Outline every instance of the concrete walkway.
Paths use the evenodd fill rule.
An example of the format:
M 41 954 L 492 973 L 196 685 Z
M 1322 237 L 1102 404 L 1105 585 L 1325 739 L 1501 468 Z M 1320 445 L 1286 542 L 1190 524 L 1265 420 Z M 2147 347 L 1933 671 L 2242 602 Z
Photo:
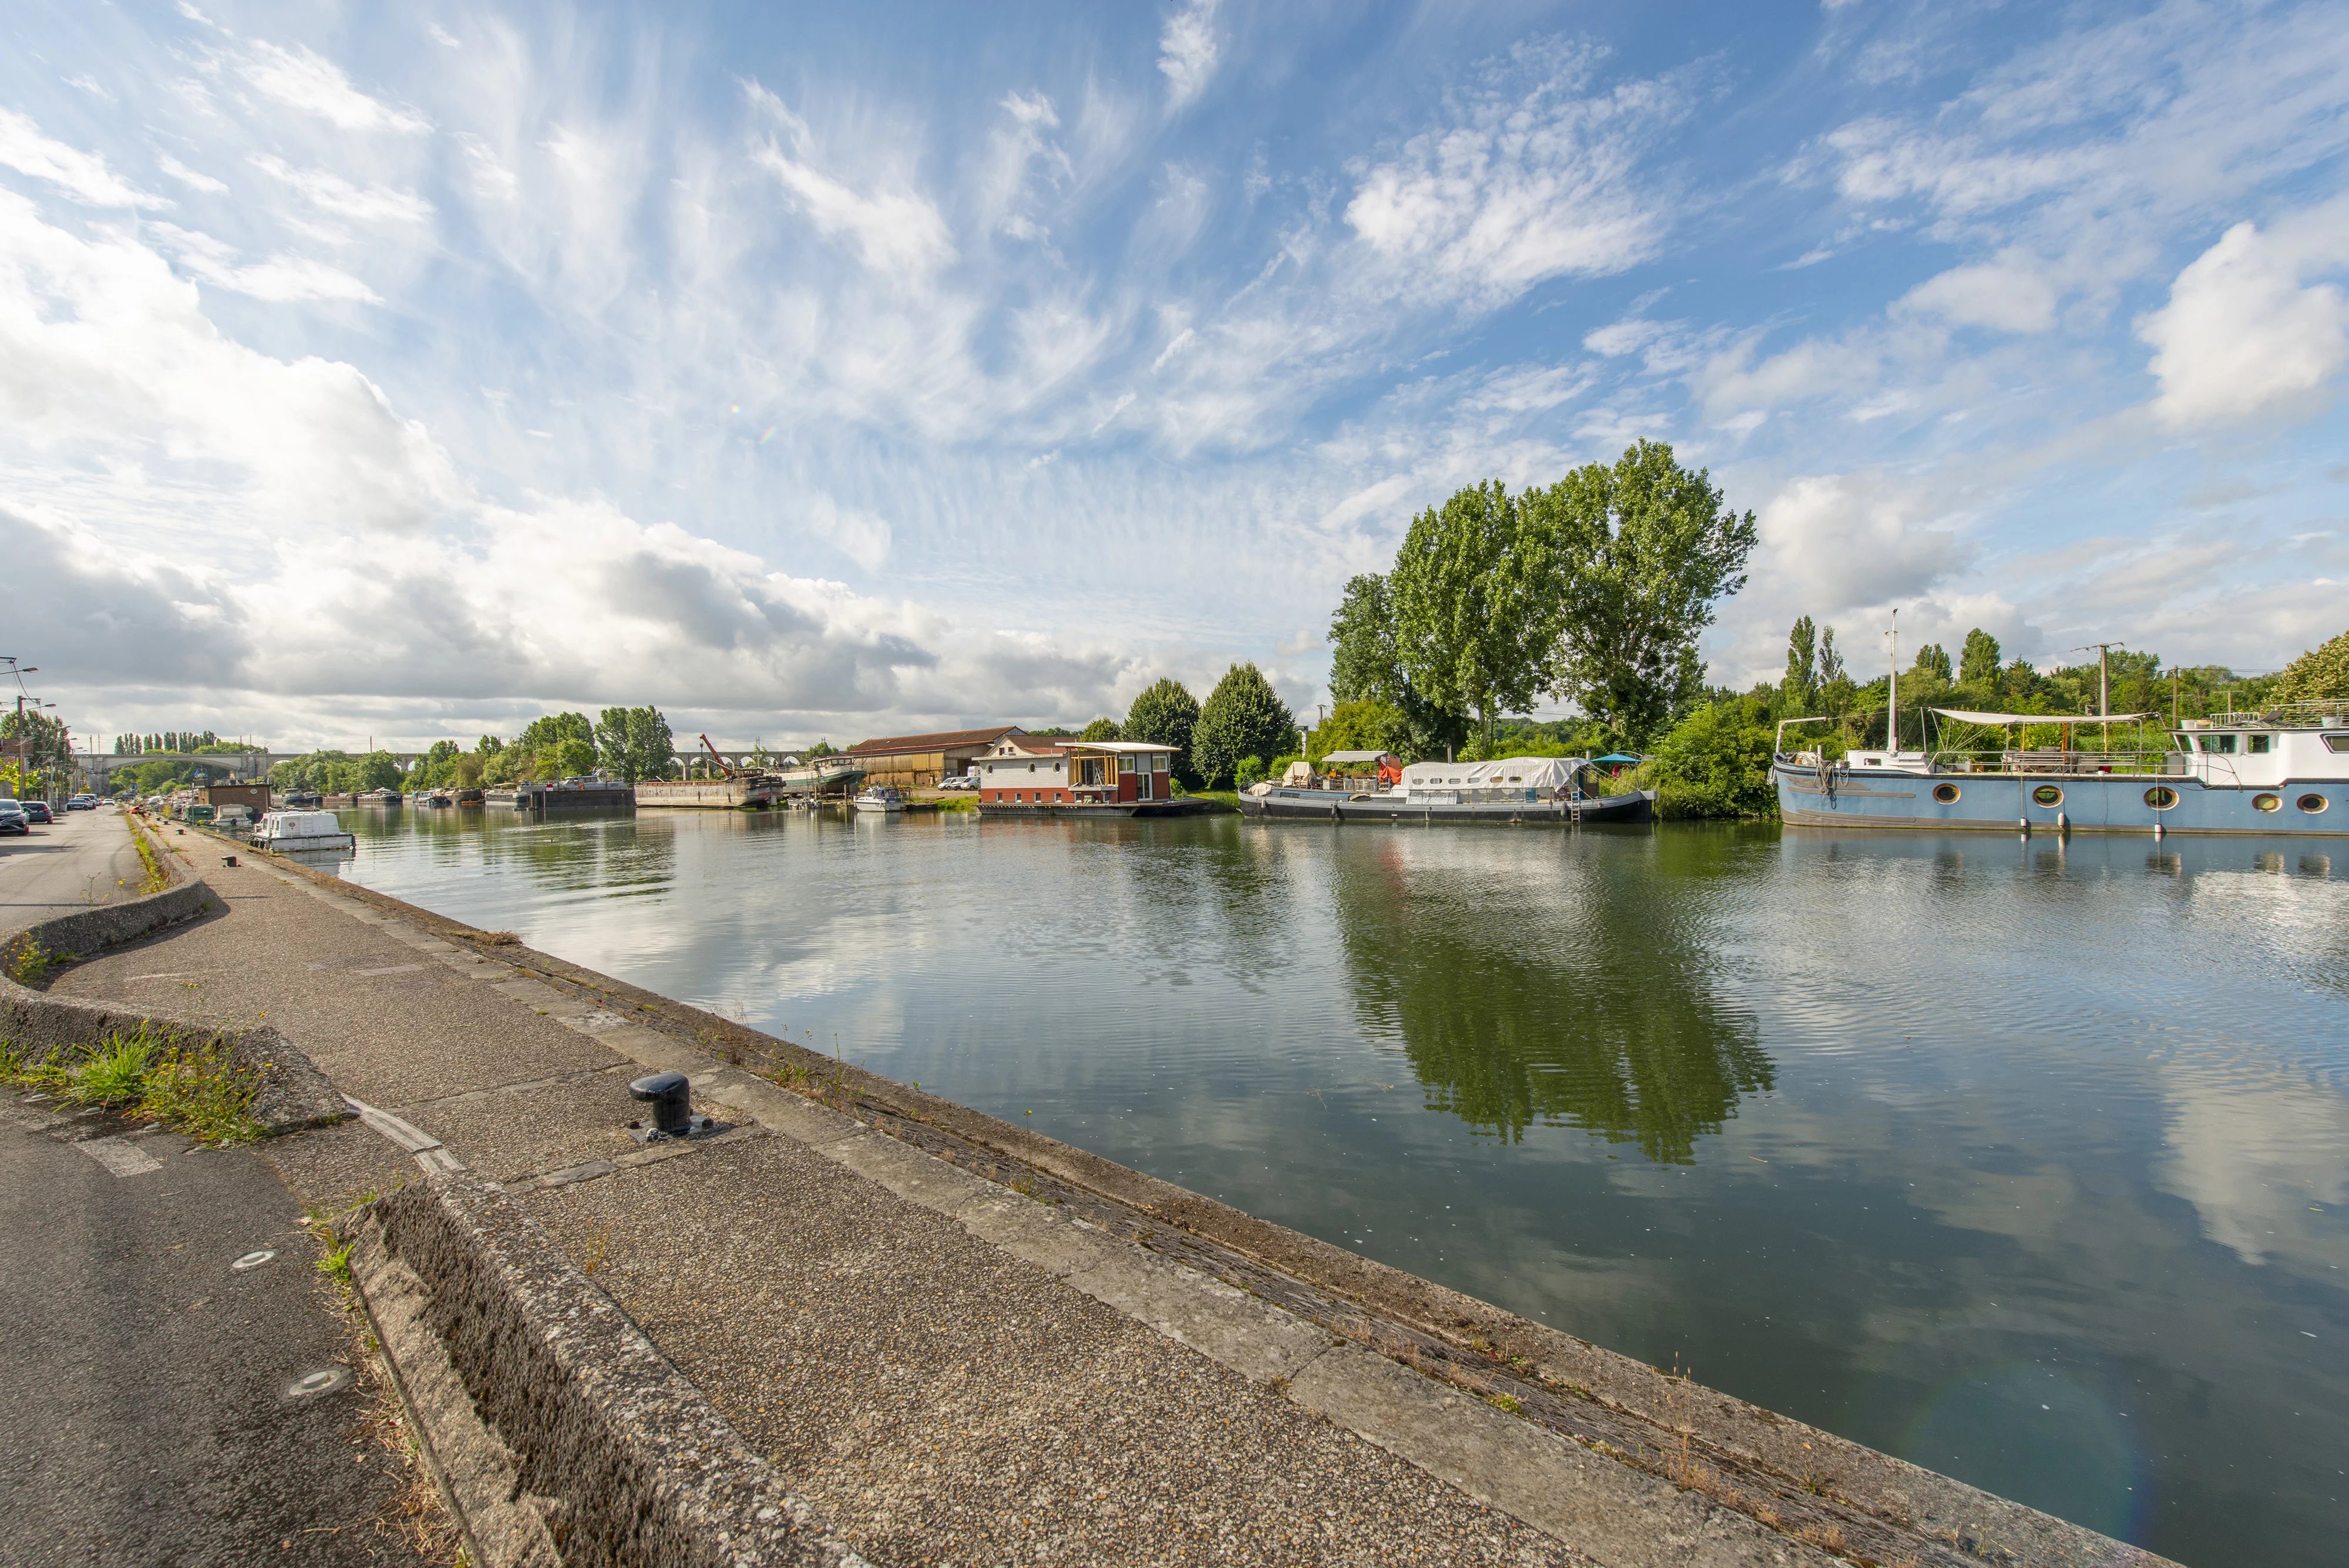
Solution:
M 271 867 L 224 868 L 208 852 L 197 863 L 226 912 L 66 972 L 53 990 L 230 1024 L 268 1022 L 299 1043 L 346 1093 L 423 1129 L 473 1170 L 518 1189 L 539 1220 L 722 1412 L 858 1550 L 880 1563 L 1572 1563 L 1586 1561 L 1556 1540 L 1283 1397 L 1279 1379 L 1248 1377 L 1070 1282 L 1077 1263 L 989 1243 L 979 1222 L 907 1198 L 846 1162 L 889 1158 L 899 1144 L 858 1154 L 855 1124 L 783 1137 L 755 1116 L 783 1126 L 805 1102 L 738 1074 L 703 1091 L 701 1107 L 743 1125 L 736 1134 L 637 1165 L 626 1083 L 670 1042 L 610 1013 L 600 1017 L 502 965 Z M 357 1122 L 267 1146 L 287 1183 L 312 1203 L 343 1205 L 412 1178 L 407 1154 Z M 633 1033 L 634 1055 L 604 1043 Z
M 144 871 L 130 841 L 129 827 L 116 808 L 107 805 L 95 811 L 57 811 L 54 824 L 34 824 L 28 836 L 0 838 L 0 940 L 42 921 L 98 904 L 138 896 Z
M 374 1394 L 352 1330 L 314 1265 L 319 1249 L 302 1227 L 296 1201 L 255 1150 L 201 1151 L 173 1134 L 120 1125 L 98 1114 L 60 1115 L 36 1102 L 0 1094 L 0 1318 L 8 1334 L 0 1385 L 0 1564 L 402 1564 L 427 1563 L 402 1521 L 411 1461 L 378 1439 Z

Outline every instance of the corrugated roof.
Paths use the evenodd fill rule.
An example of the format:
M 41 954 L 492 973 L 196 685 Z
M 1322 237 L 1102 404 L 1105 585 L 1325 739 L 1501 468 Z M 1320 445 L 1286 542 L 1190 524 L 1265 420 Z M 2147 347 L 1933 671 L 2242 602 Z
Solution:
M 859 756 L 929 752 L 968 746 L 982 746 L 991 744 L 1007 735 L 1020 732 L 1015 724 L 982 729 L 903 736 L 871 738 L 847 749 L 843 754 Z

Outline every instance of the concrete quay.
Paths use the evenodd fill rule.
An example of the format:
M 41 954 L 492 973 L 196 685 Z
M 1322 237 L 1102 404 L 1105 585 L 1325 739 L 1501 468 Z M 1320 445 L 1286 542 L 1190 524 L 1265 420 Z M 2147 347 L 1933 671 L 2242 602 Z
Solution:
M 51 992 L 235 1029 L 266 1023 L 300 1046 L 365 1119 L 288 1135 L 263 1147 L 305 1202 L 335 1210 L 399 1189 L 358 1227 L 368 1304 L 484 1562 L 684 1560 L 609 1542 L 596 1501 L 550 1497 L 543 1454 L 583 1449 L 577 1429 L 632 1409 L 665 1436 L 626 1466 L 639 1496 L 675 1496 L 696 1463 L 725 1482 L 677 1518 L 749 1520 L 734 1561 L 982 1563 L 2155 1564 L 2162 1560 L 1692 1384 L 1034 1134 L 308 869 L 242 850 L 240 867 L 203 869 L 222 910 L 64 972 Z M 689 1073 L 698 1107 L 733 1126 L 712 1138 L 640 1146 L 626 1084 L 650 1067 Z M 531 1336 L 566 1345 L 573 1366 L 484 1373 Z M 481 1330 L 503 1306 L 449 1305 L 452 1294 L 522 1302 L 529 1332 Z M 728 1496 L 769 1501 L 730 1516 Z M 637 1370 L 605 1377 L 599 1355 Z

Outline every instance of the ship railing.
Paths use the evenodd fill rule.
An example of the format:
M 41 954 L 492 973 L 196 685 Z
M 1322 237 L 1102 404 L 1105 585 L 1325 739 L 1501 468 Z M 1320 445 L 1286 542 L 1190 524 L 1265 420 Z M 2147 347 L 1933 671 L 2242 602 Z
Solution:
M 2011 749 L 1968 751 L 1943 750 L 1932 753 L 1930 765 L 1934 773 L 1983 773 L 2072 774 L 2111 774 L 2179 775 L 2188 771 L 2185 754 L 2168 750 L 2141 749 L 2095 751 L 2053 748 Z

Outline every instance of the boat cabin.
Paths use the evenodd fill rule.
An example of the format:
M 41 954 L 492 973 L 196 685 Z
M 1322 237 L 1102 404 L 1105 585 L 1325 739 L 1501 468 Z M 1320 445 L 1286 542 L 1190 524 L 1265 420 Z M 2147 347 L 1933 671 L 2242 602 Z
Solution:
M 1577 792 L 1578 775 L 1590 765 L 1587 759 L 1520 757 L 1477 763 L 1426 762 L 1402 767 L 1398 791 L 1410 799 L 1434 804 L 1468 804 L 1479 802 L 1531 802 L 1568 797 Z
M 2184 722 L 2177 734 L 2187 774 L 2213 786 L 2277 786 L 2288 782 L 2349 780 L 2349 715 L 2335 714 L 2309 728 L 2282 725 L 2240 715 Z
M 978 774 L 981 804 L 1037 805 L 1077 805 L 1161 801 L 1172 798 L 1173 747 L 1156 742 L 1090 742 L 1014 733 L 1004 736 L 971 767 Z

